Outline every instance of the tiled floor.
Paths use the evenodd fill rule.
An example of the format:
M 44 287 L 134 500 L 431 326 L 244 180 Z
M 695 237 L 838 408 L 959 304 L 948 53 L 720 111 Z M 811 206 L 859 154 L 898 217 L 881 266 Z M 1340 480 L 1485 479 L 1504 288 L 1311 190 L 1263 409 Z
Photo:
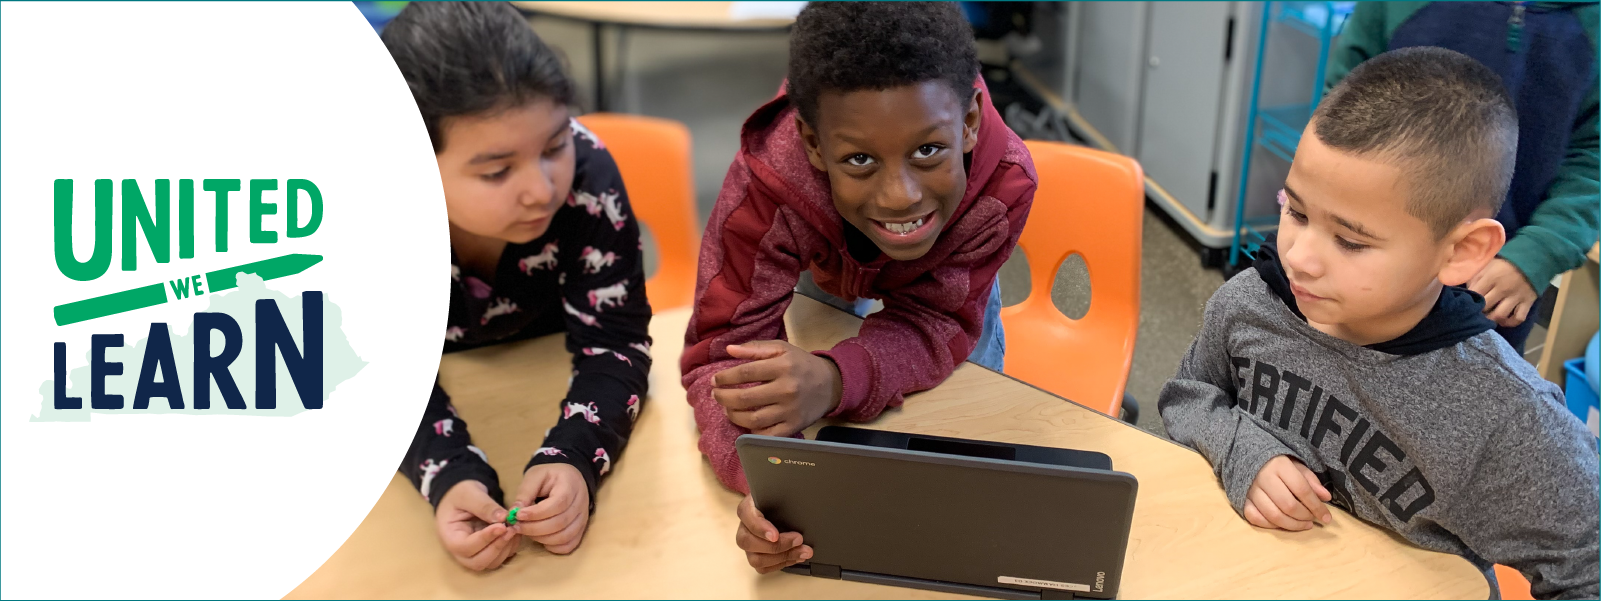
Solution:
M 728 165 L 738 147 L 737 135 L 745 116 L 776 93 L 787 63 L 787 37 L 780 33 L 740 33 L 716 34 L 634 29 L 624 36 L 626 76 L 608 88 L 613 110 L 675 119 L 688 125 L 694 137 L 695 186 L 702 220 L 709 213 Z M 1206 299 L 1224 282 L 1219 271 L 1201 268 L 1196 254 L 1175 227 L 1148 205 L 1145 218 L 1141 284 L 1142 296 L 1138 337 L 1127 389 L 1143 406 L 1139 426 L 1159 434 L 1165 434 L 1154 404 L 1163 384 L 1174 372 L 1199 327 Z M 593 77 L 590 30 L 585 26 L 561 20 L 535 17 L 530 23 L 548 44 L 565 52 L 572 74 L 587 100 Z M 1003 298 L 1010 304 L 1018 302 L 1028 293 L 1027 268 L 1016 258 L 1001 271 Z M 1082 279 L 1062 276 L 1051 291 L 1059 307 L 1081 304 L 1087 292 Z M 609 33 L 609 56 L 617 57 L 619 35 Z M 1537 341 L 1543 340 L 1543 328 L 1531 336 L 1531 357 L 1537 357 Z

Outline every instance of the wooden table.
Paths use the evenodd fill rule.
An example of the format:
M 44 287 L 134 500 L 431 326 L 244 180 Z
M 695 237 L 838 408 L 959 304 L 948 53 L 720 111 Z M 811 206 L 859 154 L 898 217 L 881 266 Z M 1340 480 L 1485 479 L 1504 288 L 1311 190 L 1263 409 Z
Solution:
M 656 316 L 651 327 L 656 342 L 651 394 L 628 449 L 597 496 L 597 509 L 583 545 L 570 556 L 555 556 L 530 543 L 510 563 L 495 571 L 476 574 L 456 565 L 436 539 L 430 507 L 398 473 L 373 510 L 342 547 L 288 598 L 961 598 L 956 595 L 783 574 L 756 575 L 733 543 L 739 495 L 721 487 L 696 449 L 697 431 L 678 376 L 679 345 L 689 314 L 682 310 Z M 1254 529 L 1232 511 L 1207 462 L 1195 452 L 973 364 L 964 364 L 940 387 L 911 397 L 902 409 L 888 412 L 869 427 L 951 436 L 1085 449 L 1108 453 L 1117 467 L 1141 481 L 1121 589 L 1123 598 L 1487 598 L 1488 588 L 1483 576 L 1460 557 L 1421 550 L 1338 511 L 1332 526 L 1301 533 Z M 450 355 L 441 362 L 442 381 L 508 490 L 516 487 L 523 466 L 554 419 L 567 384 L 569 359 L 560 336 L 549 337 Z M 807 349 L 825 348 L 857 331 L 858 318 L 798 296 L 785 317 L 793 342 Z
M 730 9 L 734 2 L 706 1 L 680 2 L 599 2 L 573 1 L 513 1 L 513 5 L 527 12 L 584 21 L 639 27 L 727 31 L 770 31 L 786 29 L 794 19 L 773 18 L 757 19 L 735 19 Z
M 1587 252 L 1587 261 L 1582 265 L 1561 275 L 1558 290 L 1537 369 L 1544 378 L 1560 386 L 1567 385 L 1563 362 L 1584 355 L 1586 347 L 1601 323 L 1601 297 L 1601 275 L 1597 275 L 1601 267 L 1601 244 L 1596 244 Z
M 515 1 L 511 3 L 526 13 L 583 22 L 590 25 L 593 45 L 596 111 L 607 111 L 603 33 L 606 26 L 613 26 L 623 33 L 629 28 L 645 28 L 721 32 L 770 32 L 786 30 L 793 22 L 793 18 L 734 18 L 731 9 L 732 2 L 605 2 L 583 1 Z M 619 72 L 624 68 L 623 57 L 619 56 Z

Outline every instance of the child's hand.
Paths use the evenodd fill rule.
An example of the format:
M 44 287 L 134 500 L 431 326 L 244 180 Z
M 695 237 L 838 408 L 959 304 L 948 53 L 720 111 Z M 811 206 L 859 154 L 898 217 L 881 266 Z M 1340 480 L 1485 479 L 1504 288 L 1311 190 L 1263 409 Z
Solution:
M 753 361 L 714 374 L 713 398 L 722 406 L 731 422 L 758 434 L 774 436 L 790 436 L 806 428 L 837 407 L 841 400 L 842 384 L 838 368 L 831 360 L 810 353 L 784 341 L 772 340 L 727 346 L 727 351 L 733 357 Z M 752 383 L 760 383 L 750 387 L 739 386 Z
M 1292 531 L 1302 531 L 1312 528 L 1314 520 L 1326 524 L 1331 522 L 1332 514 L 1323 503 L 1331 499 L 1330 493 L 1319 482 L 1315 474 L 1300 462 L 1288 456 L 1280 455 L 1268 461 L 1258 474 L 1248 493 L 1243 512 L 1248 522 L 1255 526 L 1268 529 L 1279 528 Z
M 578 547 L 587 528 L 590 501 L 587 483 L 576 467 L 563 463 L 550 463 L 533 466 L 527 470 L 516 496 L 514 506 L 520 507 L 516 531 L 545 546 L 548 551 L 557 554 L 569 554 Z
M 435 516 L 438 535 L 448 552 L 462 565 L 470 569 L 482 571 L 496 568 L 516 554 L 520 547 L 516 532 L 506 527 L 504 521 L 507 513 L 496 500 L 492 499 L 483 483 L 471 480 L 464 480 L 452 486 L 438 504 Z
M 746 552 L 748 562 L 758 573 L 765 574 L 808 560 L 813 556 L 812 548 L 802 544 L 803 536 L 796 532 L 779 533 L 754 505 L 752 498 L 747 495 L 738 506 L 737 513 L 741 522 L 736 533 L 736 544 Z
M 1508 260 L 1497 257 L 1467 283 L 1469 289 L 1485 297 L 1485 314 L 1501 327 L 1513 327 L 1519 325 L 1528 317 L 1528 313 L 1538 296 L 1524 274 Z

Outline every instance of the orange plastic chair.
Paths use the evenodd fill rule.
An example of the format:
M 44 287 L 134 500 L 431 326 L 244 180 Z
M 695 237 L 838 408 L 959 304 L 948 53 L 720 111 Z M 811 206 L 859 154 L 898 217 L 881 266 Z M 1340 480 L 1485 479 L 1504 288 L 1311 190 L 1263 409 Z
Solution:
M 1056 142 L 1026 141 L 1040 181 L 1019 246 L 1029 262 L 1031 290 L 1024 302 L 1001 310 L 1007 345 L 1004 373 L 1111 416 L 1119 417 L 1138 327 L 1144 189 L 1142 169 L 1134 158 Z M 1060 313 L 1052 301 L 1051 289 L 1060 265 L 1075 252 L 1084 258 L 1090 281 L 1090 303 L 1086 314 L 1076 321 Z
M 693 301 L 699 241 L 691 163 L 691 136 L 687 127 L 676 121 L 636 115 L 597 113 L 579 117 L 578 121 L 596 135 L 611 153 L 623 178 L 634 214 L 653 234 L 658 252 L 658 270 L 646 281 L 647 294 L 654 311 L 658 312 L 688 305 Z
M 1533 600 L 1529 582 L 1517 571 L 1507 566 L 1496 564 L 1493 569 L 1499 584 L 1502 599 L 1510 601 L 1515 600 Z

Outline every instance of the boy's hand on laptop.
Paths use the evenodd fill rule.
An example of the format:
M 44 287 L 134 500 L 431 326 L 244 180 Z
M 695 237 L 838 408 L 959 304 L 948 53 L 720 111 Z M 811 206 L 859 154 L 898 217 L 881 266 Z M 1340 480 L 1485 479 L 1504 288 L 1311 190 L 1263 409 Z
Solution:
M 747 495 L 738 506 L 737 513 L 741 523 L 736 533 L 736 544 L 745 551 L 749 564 L 761 574 L 766 574 L 810 559 L 813 554 L 812 548 L 803 544 L 802 534 L 795 532 L 779 533 L 754 505 L 753 498 Z
M 814 423 L 839 405 L 842 393 L 842 382 L 838 367 L 829 359 L 812 354 L 785 341 L 769 340 L 728 346 L 727 351 L 733 357 L 751 361 L 715 374 L 713 397 L 722 406 L 731 422 L 758 434 L 774 436 L 791 436 Z
M 475 480 L 463 480 L 450 488 L 437 506 L 435 517 L 438 536 L 451 556 L 462 565 L 473 570 L 487 570 L 497 568 L 521 548 L 517 533 L 503 525 L 507 512 L 497 501 L 491 498 L 485 485 Z
M 1524 322 L 1538 296 L 1522 271 L 1509 261 L 1498 257 L 1490 262 L 1483 270 L 1468 282 L 1469 289 L 1485 297 L 1485 315 L 1502 327 L 1514 327 Z
M 1333 515 L 1324 503 L 1332 498 L 1330 493 L 1318 480 L 1316 475 L 1302 463 L 1286 455 L 1280 455 L 1269 460 L 1258 474 L 1248 493 L 1243 512 L 1248 522 L 1257 527 L 1298 531 L 1311 529 L 1315 522 L 1330 523 Z
M 514 506 L 519 507 L 518 524 L 514 527 L 516 531 L 531 538 L 553 554 L 569 554 L 578 547 L 586 530 L 590 507 L 588 486 L 583 476 L 576 467 L 565 463 L 549 463 L 532 466 L 527 470 L 515 498 Z

